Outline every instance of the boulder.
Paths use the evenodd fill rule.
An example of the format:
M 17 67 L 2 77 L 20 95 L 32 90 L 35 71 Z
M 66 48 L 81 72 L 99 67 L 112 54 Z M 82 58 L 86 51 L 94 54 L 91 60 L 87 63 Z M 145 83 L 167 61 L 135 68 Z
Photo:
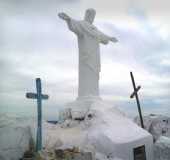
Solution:
M 155 160 L 170 160 L 170 138 L 163 136 L 161 136 L 156 142 L 154 146 L 154 152 Z
M 144 125 L 145 129 L 153 135 L 154 141 L 156 141 L 161 136 L 163 136 L 170 137 L 170 117 L 162 115 L 157 115 L 151 114 L 143 117 Z M 136 117 L 134 121 L 140 126 L 140 121 L 139 117 Z

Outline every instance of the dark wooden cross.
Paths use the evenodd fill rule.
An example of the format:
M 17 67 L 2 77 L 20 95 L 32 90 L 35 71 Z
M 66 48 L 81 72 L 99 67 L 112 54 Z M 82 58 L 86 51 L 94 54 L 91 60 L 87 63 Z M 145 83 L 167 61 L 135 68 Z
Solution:
M 140 121 L 141 123 L 141 127 L 144 128 L 144 126 L 142 114 L 140 104 L 138 94 L 139 89 L 140 91 L 141 86 L 138 86 L 136 89 L 136 86 L 133 74 L 134 73 L 130 72 L 132 83 L 134 90 L 134 91 L 130 96 L 130 98 L 134 98 L 135 96 L 136 100 L 138 109 Z
M 38 125 L 37 129 L 36 144 L 36 150 L 37 152 L 42 149 L 42 99 L 47 99 L 50 97 L 47 95 L 43 95 L 42 93 L 41 84 L 41 80 L 40 78 L 36 78 L 36 87 L 37 93 L 26 93 L 26 97 L 29 98 L 33 99 L 37 99 L 37 105 L 38 117 L 38 121 L 37 125 Z

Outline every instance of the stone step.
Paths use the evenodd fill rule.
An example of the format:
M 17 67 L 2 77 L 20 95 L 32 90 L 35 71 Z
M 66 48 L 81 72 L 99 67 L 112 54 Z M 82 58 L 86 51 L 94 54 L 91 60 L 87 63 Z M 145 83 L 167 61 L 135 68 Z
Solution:
M 34 153 L 31 151 L 26 151 L 24 154 L 24 155 L 22 159 L 23 160 L 34 160 Z
M 21 160 L 36 160 L 33 158 L 24 158 Z

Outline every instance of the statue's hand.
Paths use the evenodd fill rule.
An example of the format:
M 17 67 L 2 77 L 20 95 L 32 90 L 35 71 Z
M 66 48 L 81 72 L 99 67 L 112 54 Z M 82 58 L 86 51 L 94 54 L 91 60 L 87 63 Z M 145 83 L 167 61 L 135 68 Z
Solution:
M 70 17 L 66 14 L 62 12 L 63 13 L 59 13 L 58 16 L 62 19 L 68 21 L 66 20 L 70 20 Z
M 110 41 L 115 42 L 115 43 L 119 41 L 114 37 L 110 37 Z

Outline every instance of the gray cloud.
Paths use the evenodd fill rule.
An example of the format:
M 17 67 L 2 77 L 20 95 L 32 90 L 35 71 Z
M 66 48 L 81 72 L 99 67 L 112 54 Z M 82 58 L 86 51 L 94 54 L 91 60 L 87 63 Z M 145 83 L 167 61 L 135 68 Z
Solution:
M 49 107 L 61 106 L 65 103 L 75 99 L 77 95 L 77 71 L 78 61 L 77 40 L 75 35 L 68 30 L 65 23 L 57 17 L 57 12 L 64 11 L 77 19 L 82 18 L 86 8 L 93 7 L 97 9 L 97 15 L 95 23 L 99 29 L 108 34 L 115 36 L 119 39 L 119 44 L 113 44 L 111 43 L 107 46 L 101 46 L 102 67 L 101 80 L 101 94 L 103 98 L 118 106 L 123 106 L 125 110 L 130 110 L 134 109 L 135 105 L 129 98 L 132 88 L 129 73 L 130 69 L 134 71 L 137 83 L 142 85 L 141 96 L 144 108 L 157 106 L 164 107 L 169 106 L 169 81 L 170 77 L 169 72 L 169 65 L 164 65 L 169 63 L 169 39 L 163 39 L 161 34 L 157 28 L 152 25 L 154 21 L 150 19 L 146 7 L 144 7 L 140 10 L 130 1 L 122 2 L 124 1 L 109 1 L 108 3 L 95 1 L 63 0 L 50 1 L 45 0 L 41 1 L 31 1 L 9 0 L 0 2 L 1 8 L 0 43 L 0 69 L 1 75 L 0 94 L 1 106 L 30 106 L 34 107 L 34 103 L 25 99 L 25 92 L 30 91 L 35 91 L 35 85 L 34 78 L 41 77 L 43 81 L 43 92 L 50 94 L 50 100 L 44 103 Z M 111 75 L 110 70 L 113 72 Z

